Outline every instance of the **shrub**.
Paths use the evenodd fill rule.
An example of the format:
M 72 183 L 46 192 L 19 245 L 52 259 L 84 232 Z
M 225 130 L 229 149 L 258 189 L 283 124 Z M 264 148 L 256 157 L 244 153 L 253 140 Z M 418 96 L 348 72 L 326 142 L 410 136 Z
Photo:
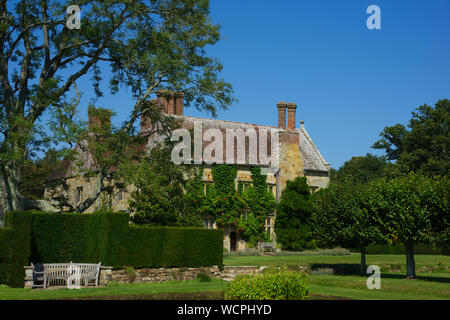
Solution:
M 239 275 L 230 283 L 225 292 L 226 299 L 249 300 L 298 300 L 303 299 L 308 296 L 309 288 L 306 281 L 306 276 L 300 273 L 289 271 L 285 269 L 278 272 L 266 272 L 261 275 L 254 276 L 248 275 Z
M 128 280 L 128 283 L 133 283 L 135 281 L 136 277 L 136 273 L 133 267 L 131 266 L 125 266 L 124 269 L 125 272 Z
M 199 272 L 196 277 L 196 278 L 200 280 L 200 282 L 211 282 L 212 280 L 211 278 L 207 273 L 203 272 Z

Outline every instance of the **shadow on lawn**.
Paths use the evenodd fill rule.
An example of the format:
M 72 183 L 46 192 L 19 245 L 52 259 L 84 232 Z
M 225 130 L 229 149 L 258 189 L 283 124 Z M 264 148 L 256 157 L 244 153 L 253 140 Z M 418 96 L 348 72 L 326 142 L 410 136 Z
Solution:
M 449 283 L 450 283 L 450 277 L 444 277 L 424 276 L 417 276 L 416 279 L 430 282 Z M 391 273 L 382 273 L 381 277 L 383 278 L 396 279 L 406 279 L 406 273 L 401 273 L 397 274 Z
M 360 275 L 360 264 L 347 264 L 343 263 L 337 264 L 328 264 L 314 263 L 309 265 L 313 275 L 346 275 L 367 277 L 369 275 Z M 433 282 L 446 283 L 450 283 L 450 277 L 421 276 L 417 276 L 416 279 L 426 281 Z M 402 272 L 394 273 L 386 273 L 382 272 L 381 278 L 398 279 L 406 279 L 406 273 Z
M 312 271 L 312 274 L 319 275 L 359 275 L 360 269 L 360 264 L 349 264 L 343 263 L 333 264 L 315 263 L 311 263 L 310 267 Z

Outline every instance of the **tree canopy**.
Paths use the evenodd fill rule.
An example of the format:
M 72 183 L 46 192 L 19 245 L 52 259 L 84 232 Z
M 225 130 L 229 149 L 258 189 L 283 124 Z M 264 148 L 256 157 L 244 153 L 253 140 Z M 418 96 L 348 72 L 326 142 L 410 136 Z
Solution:
M 365 248 L 369 245 L 382 242 L 386 239 L 380 228 L 374 222 L 374 218 L 369 210 L 373 203 L 373 196 L 377 196 L 368 190 L 367 184 L 361 183 L 356 183 L 351 177 L 347 177 L 338 182 L 331 183 L 328 188 L 320 190 L 314 194 L 314 210 L 311 218 L 311 222 L 313 226 L 313 233 L 315 237 L 321 244 L 329 247 L 334 246 L 340 246 L 348 248 L 358 248 L 361 253 L 361 266 L 360 273 L 366 274 Z
M 419 172 L 425 175 L 430 176 L 438 175 L 448 177 L 450 172 L 450 101 L 447 99 L 441 99 L 433 107 L 425 104 L 412 111 L 412 117 L 409 122 L 407 128 L 401 124 L 397 124 L 393 126 L 387 127 L 380 133 L 381 139 L 374 143 L 373 148 L 384 150 L 388 159 L 397 161 L 395 170 L 400 174 L 406 174 L 410 172 Z
M 91 83 L 97 97 L 102 97 L 103 74 L 107 74 L 110 92 L 115 95 L 121 87 L 128 88 L 133 100 L 129 116 L 120 129 L 131 134 L 136 120 L 142 113 L 157 117 L 158 111 L 148 100 L 159 91 L 166 89 L 184 93 L 185 105 L 208 111 L 215 115 L 218 108 L 228 108 L 233 102 L 231 85 L 219 77 L 223 66 L 218 60 L 207 55 L 206 48 L 220 40 L 220 27 L 212 23 L 209 14 L 209 1 L 205 0 L 135 0 L 117 1 L 111 0 L 87 1 L 83 0 L 76 2 L 81 10 L 81 29 L 69 29 L 66 24 L 67 18 L 66 9 L 74 3 L 67 1 L 50 1 L 23 0 L 12 3 L 4 1 L 0 4 L 0 157 L 1 189 L 0 206 L 9 210 L 36 208 L 51 210 L 51 206 L 46 201 L 27 199 L 19 190 L 23 163 L 33 151 L 44 150 L 56 143 L 67 143 L 69 147 L 79 142 L 81 123 L 75 119 L 81 94 L 76 84 L 89 73 Z
M 407 277 L 415 278 L 414 247 L 417 243 L 424 242 L 440 244 L 448 244 L 450 231 L 449 184 L 447 178 L 429 178 L 422 175 L 410 173 L 410 174 L 389 180 L 381 180 L 371 184 L 368 188 L 365 202 L 367 213 L 372 217 L 373 225 L 379 228 L 389 242 L 399 242 L 405 246 L 407 263 Z
M 367 183 L 376 179 L 384 177 L 386 174 L 386 168 L 389 166 L 385 158 L 377 156 L 368 153 L 364 156 L 354 157 L 344 163 L 338 170 L 334 171 L 330 178 L 334 182 L 339 182 L 347 179 L 351 179 L 356 183 Z

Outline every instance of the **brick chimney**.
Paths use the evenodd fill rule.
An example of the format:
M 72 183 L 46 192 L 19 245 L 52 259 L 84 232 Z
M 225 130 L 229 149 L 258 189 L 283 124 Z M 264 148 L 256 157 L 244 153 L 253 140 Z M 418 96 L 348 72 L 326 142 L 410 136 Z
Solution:
M 184 110 L 183 111 L 184 105 L 184 93 L 180 92 L 175 94 L 175 114 L 181 116 L 183 116 Z
M 278 115 L 278 127 L 281 129 L 285 129 L 286 127 L 286 103 L 282 101 L 281 101 L 277 103 Z
M 111 119 L 112 111 L 108 109 L 101 108 L 97 108 L 90 106 L 88 109 L 88 119 L 89 117 L 88 124 L 89 122 L 88 129 L 88 133 L 102 134 L 106 134 L 110 132 L 111 126 Z
M 170 115 L 176 115 L 183 116 L 184 110 L 183 112 L 184 98 L 184 93 L 180 92 L 175 93 L 175 92 L 167 90 L 162 90 L 157 93 L 157 98 L 147 103 L 152 103 L 157 108 L 159 107 L 161 112 Z M 152 130 L 153 125 L 152 124 L 150 117 L 141 114 L 140 129 L 141 134 Z
M 288 130 L 295 131 L 295 115 L 297 106 L 296 103 L 289 103 L 287 104 L 288 114 Z
M 157 103 L 161 104 L 164 107 L 162 112 L 173 115 L 178 115 L 182 116 L 183 114 L 183 107 L 184 93 L 176 93 L 172 91 L 166 90 L 157 93 Z

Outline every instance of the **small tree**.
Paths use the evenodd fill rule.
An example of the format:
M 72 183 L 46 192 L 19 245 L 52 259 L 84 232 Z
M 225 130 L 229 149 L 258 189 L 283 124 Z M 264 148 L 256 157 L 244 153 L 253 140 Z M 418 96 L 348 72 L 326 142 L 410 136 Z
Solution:
M 449 182 L 445 179 L 434 180 L 417 174 L 411 174 L 388 181 L 381 181 L 373 185 L 370 191 L 373 197 L 370 201 L 371 205 L 368 209 L 369 213 L 376 219 L 377 223 L 390 242 L 400 242 L 405 246 L 407 271 L 407 278 L 415 278 L 414 245 L 420 242 L 448 242 L 448 235 L 450 231 L 449 214 Z
M 129 202 L 129 207 L 132 213 L 131 221 L 136 224 L 141 225 L 186 226 L 202 226 L 202 222 L 200 216 L 193 214 L 187 208 L 184 193 L 186 185 L 185 173 L 189 173 L 189 169 L 184 166 L 175 165 L 170 158 L 170 144 L 157 146 L 152 149 L 148 157 L 141 160 L 137 164 L 124 165 L 120 170 L 122 178 L 132 184 L 135 188 L 131 195 Z
M 348 178 L 338 183 L 331 184 L 327 189 L 321 190 L 315 195 L 314 210 L 311 221 L 314 227 L 314 236 L 325 245 L 330 246 L 356 247 L 360 249 L 361 255 L 361 263 L 360 270 L 361 274 L 366 274 L 366 263 L 365 248 L 369 245 L 384 240 L 381 231 L 376 226 L 366 207 L 371 202 L 365 200 L 370 198 L 370 192 L 364 184 L 355 184 L 352 179 Z
M 315 243 L 312 238 L 311 229 L 308 221 L 312 212 L 311 192 L 305 177 L 298 177 L 293 181 L 288 181 L 286 187 L 283 191 L 280 202 L 277 207 L 277 214 L 276 218 L 275 229 L 277 236 L 277 241 L 281 244 L 284 249 L 291 250 L 301 250 L 315 248 Z

